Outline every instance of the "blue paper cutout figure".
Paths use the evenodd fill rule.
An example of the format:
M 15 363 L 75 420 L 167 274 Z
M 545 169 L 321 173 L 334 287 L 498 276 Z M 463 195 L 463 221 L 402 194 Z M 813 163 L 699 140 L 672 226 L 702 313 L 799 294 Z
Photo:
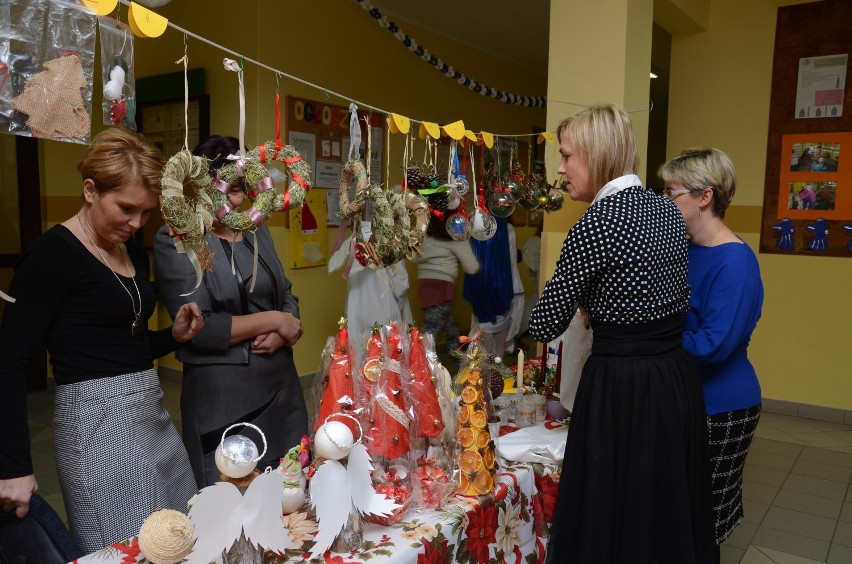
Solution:
M 780 235 L 776 244 L 777 248 L 781 250 L 793 250 L 794 246 L 793 241 L 794 225 L 791 219 L 787 218 L 783 218 L 779 223 L 772 226 L 772 229 Z
M 819 218 L 812 224 L 807 225 L 807 230 L 813 232 L 815 236 L 811 240 L 808 246 L 809 249 L 815 251 L 823 251 L 827 249 L 827 238 L 829 231 L 826 220 L 822 218 Z
M 852 224 L 845 224 L 843 228 L 845 232 L 851 235 L 852 235 Z M 846 249 L 848 250 L 852 250 L 852 239 L 851 239 L 847 242 Z

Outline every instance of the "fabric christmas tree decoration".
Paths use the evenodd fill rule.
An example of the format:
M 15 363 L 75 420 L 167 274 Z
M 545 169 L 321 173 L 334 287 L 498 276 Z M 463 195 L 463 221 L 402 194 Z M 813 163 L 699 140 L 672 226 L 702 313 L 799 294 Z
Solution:
M 12 101 L 15 109 L 28 115 L 27 126 L 33 136 L 49 139 L 86 139 L 90 133 L 90 116 L 85 106 L 80 90 L 88 86 L 79 57 L 75 55 L 67 55 L 44 62 L 44 70 L 28 78 L 22 93 Z
M 433 438 L 438 436 L 444 428 L 441 411 L 434 382 L 428 362 L 425 348 L 421 340 L 421 335 L 417 327 L 411 326 L 409 333 L 410 340 L 409 367 L 412 378 L 409 385 L 415 419 L 415 436 L 420 437 Z
M 354 406 L 354 391 L 350 352 L 349 351 L 349 337 L 346 322 L 342 319 L 340 323 L 340 329 L 337 335 L 331 364 L 329 368 L 326 385 L 320 402 L 319 411 L 314 427 L 315 434 L 331 414 L 339 412 L 347 413 L 351 412 Z M 340 421 L 348 426 L 352 432 L 354 437 L 360 436 L 360 432 L 356 423 L 349 418 L 339 418 Z
M 396 325 L 392 323 L 389 327 L 386 356 L 380 379 L 371 404 L 367 449 L 372 456 L 379 456 L 391 461 L 405 455 L 410 451 L 411 445 L 409 426 L 410 421 L 405 409 L 401 377 L 403 354 L 402 339 Z

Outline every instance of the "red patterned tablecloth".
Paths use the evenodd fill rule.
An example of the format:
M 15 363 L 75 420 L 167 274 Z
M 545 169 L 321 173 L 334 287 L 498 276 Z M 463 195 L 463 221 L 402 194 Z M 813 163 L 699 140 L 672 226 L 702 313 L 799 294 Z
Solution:
M 401 522 L 388 527 L 366 523 L 362 548 L 347 554 L 327 553 L 324 558 L 309 561 L 339 564 L 382 563 L 415 563 L 419 564 L 452 562 L 469 563 L 543 563 L 549 528 L 555 506 L 559 480 L 559 467 L 541 464 L 504 462 L 498 471 L 495 488 L 491 494 L 474 498 L 455 496 L 442 508 L 433 510 L 411 510 Z M 270 563 L 307 561 L 317 526 L 307 513 L 295 513 L 282 518 L 296 546 L 281 555 L 268 552 L 264 561 Z M 82 564 L 132 564 L 146 561 L 139 553 L 137 541 L 131 539 L 89 555 L 77 561 Z M 501 434 L 513 429 L 503 427 Z

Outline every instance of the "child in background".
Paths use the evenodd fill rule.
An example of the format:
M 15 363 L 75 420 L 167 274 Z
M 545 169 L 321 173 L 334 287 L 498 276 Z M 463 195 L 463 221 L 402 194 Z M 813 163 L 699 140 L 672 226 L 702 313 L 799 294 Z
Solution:
M 446 191 L 428 196 L 431 215 L 426 237 L 423 244 L 423 255 L 414 257 L 414 261 L 418 266 L 418 298 L 420 306 L 424 313 L 424 321 L 421 328 L 424 333 L 432 333 L 435 338 L 442 332 L 446 335 L 448 350 L 453 350 L 459 346 L 459 329 L 450 309 L 456 292 L 454 287 L 460 263 L 466 273 L 473 274 L 479 271 L 480 265 L 473 253 L 469 241 L 455 241 L 448 234 L 445 224 L 447 217 L 453 213 L 448 207 L 449 201 Z

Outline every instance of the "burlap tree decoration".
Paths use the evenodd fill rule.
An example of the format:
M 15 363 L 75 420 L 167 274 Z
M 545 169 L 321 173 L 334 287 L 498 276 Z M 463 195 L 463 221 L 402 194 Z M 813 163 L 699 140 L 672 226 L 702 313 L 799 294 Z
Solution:
M 27 125 L 33 136 L 49 139 L 86 139 L 90 133 L 90 115 L 81 94 L 81 89 L 89 86 L 84 74 L 79 57 L 75 55 L 67 55 L 45 62 L 43 71 L 28 78 L 23 92 L 12 101 L 15 109 L 28 115 Z

